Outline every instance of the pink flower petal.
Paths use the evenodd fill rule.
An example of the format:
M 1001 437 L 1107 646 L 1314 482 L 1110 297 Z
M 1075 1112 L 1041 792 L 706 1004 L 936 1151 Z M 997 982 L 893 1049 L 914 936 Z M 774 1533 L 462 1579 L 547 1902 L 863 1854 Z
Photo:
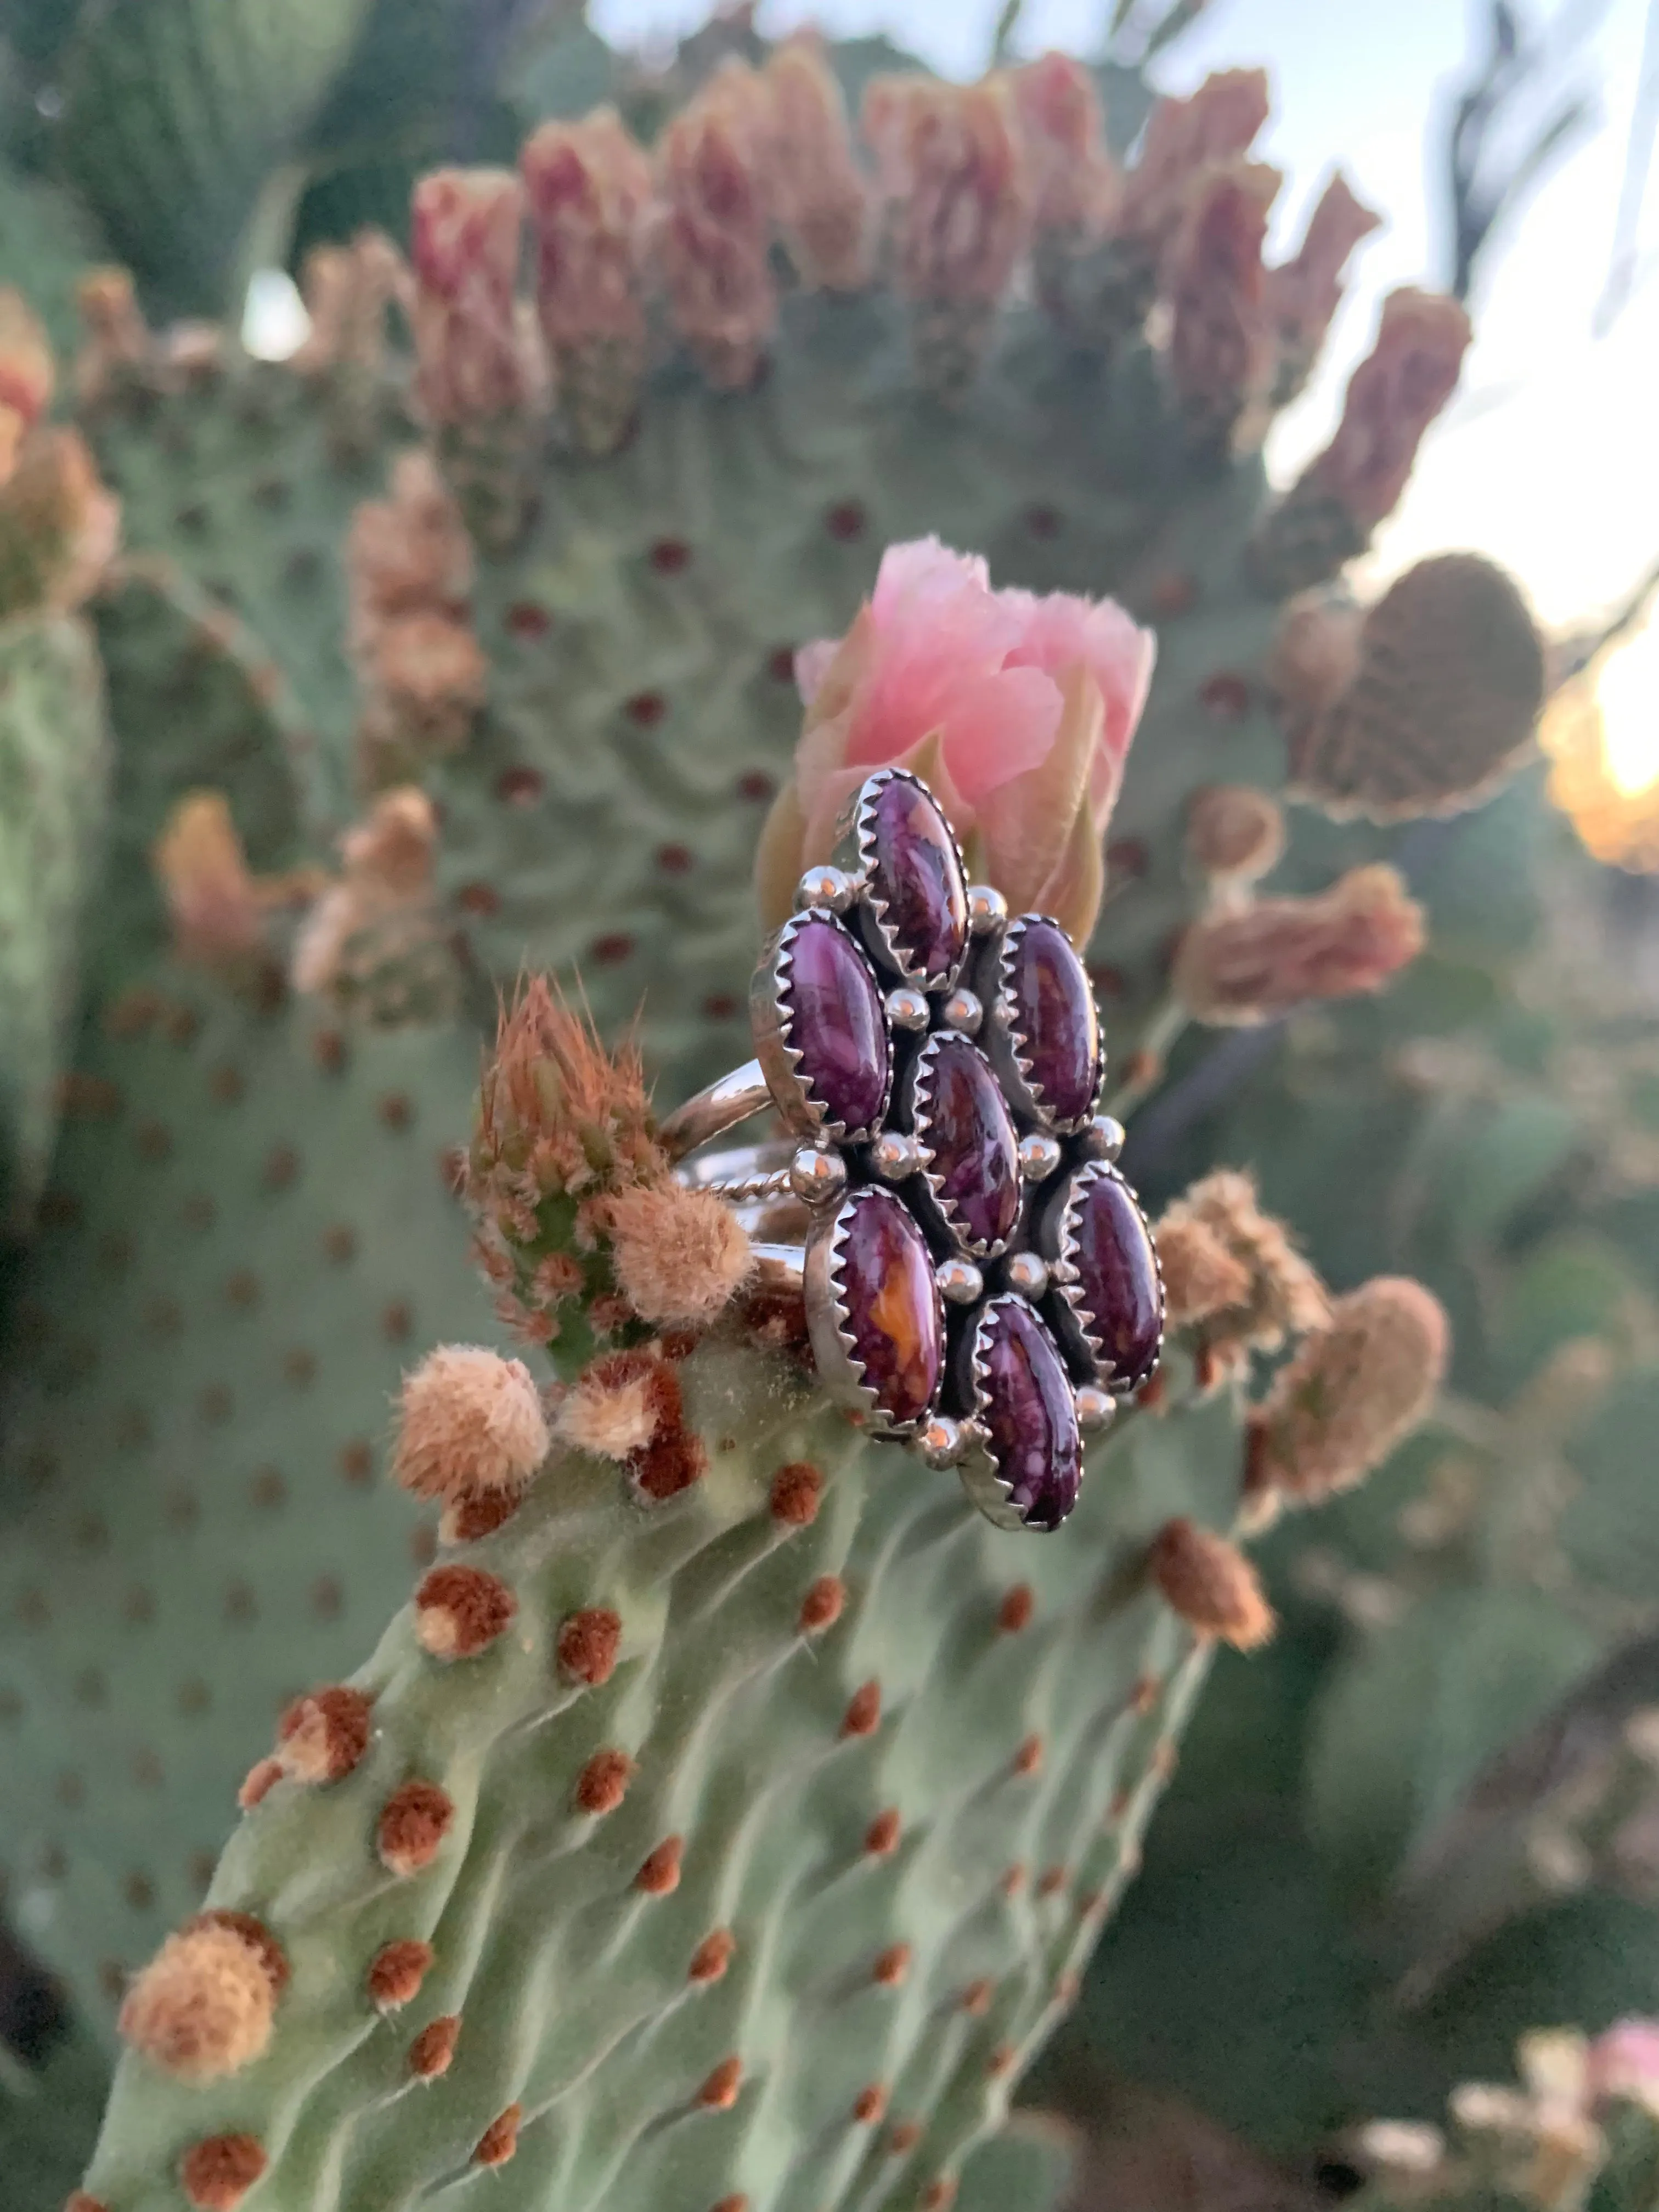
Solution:
M 1052 750 L 1064 705 L 1059 686 L 1043 672 L 1030 668 L 1009 670 L 960 688 L 943 723 L 944 755 L 953 780 L 967 804 L 977 812 L 983 812 L 989 795 L 1012 778 L 1041 763 Z

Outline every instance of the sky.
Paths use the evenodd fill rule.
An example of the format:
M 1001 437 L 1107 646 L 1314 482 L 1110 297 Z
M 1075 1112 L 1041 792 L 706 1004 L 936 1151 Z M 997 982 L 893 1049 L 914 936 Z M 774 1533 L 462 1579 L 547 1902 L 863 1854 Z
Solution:
M 1384 579 L 1428 551 L 1472 547 L 1502 561 L 1521 579 L 1546 623 L 1572 624 L 1619 602 L 1659 554 L 1659 173 L 1643 226 L 1651 276 L 1604 336 L 1595 335 L 1595 312 L 1607 279 L 1630 121 L 1640 78 L 1646 0 L 1516 0 L 1534 23 L 1562 10 L 1592 24 L 1592 35 L 1551 74 L 1554 98 L 1581 83 L 1595 97 L 1599 123 L 1558 167 L 1492 253 L 1474 304 L 1478 330 L 1457 400 L 1429 436 L 1402 507 L 1380 535 L 1370 567 Z M 1366 349 L 1381 296 L 1399 283 L 1444 282 L 1443 203 L 1428 173 L 1443 142 L 1449 88 L 1462 73 L 1486 0 L 1214 0 L 1199 22 L 1168 50 L 1153 74 L 1160 90 L 1187 92 L 1212 68 L 1262 61 L 1271 72 L 1275 110 L 1260 149 L 1286 175 L 1274 220 L 1285 248 L 1336 162 L 1389 224 L 1361 249 L 1322 372 L 1307 394 L 1275 424 L 1267 454 L 1274 475 L 1287 479 L 1329 434 L 1349 369 Z M 988 57 L 1000 0 L 763 0 L 758 23 L 772 33 L 811 20 L 834 35 L 883 31 L 938 69 L 964 78 L 978 74 Z M 1086 54 L 1098 47 L 1111 0 L 1027 0 L 1016 45 L 1028 53 L 1054 47 Z M 702 0 L 595 0 L 592 20 L 612 40 L 631 45 L 671 38 L 707 18 Z

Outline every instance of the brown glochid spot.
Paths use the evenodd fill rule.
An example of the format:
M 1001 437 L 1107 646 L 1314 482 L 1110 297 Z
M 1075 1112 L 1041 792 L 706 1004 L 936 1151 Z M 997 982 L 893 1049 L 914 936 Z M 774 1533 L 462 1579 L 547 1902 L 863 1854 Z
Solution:
M 878 1682 L 872 1680 L 861 1686 L 849 1702 L 842 1722 L 841 1733 L 843 1737 L 863 1737 L 873 1733 L 879 1724 L 882 1707 L 881 1690 Z
M 648 1895 L 669 1894 L 677 1888 L 680 1880 L 684 1838 L 673 1834 L 654 1848 L 643 1863 L 635 1878 L 635 1887 Z
M 708 1452 L 701 1438 L 685 1422 L 682 1388 L 674 1367 L 667 1358 L 652 1361 L 643 1378 L 655 1423 L 650 1440 L 629 1455 L 627 1463 L 634 1481 L 644 1494 L 660 1503 L 693 1485 L 708 1471 Z
M 446 1501 L 438 1533 L 443 1543 L 453 1545 L 478 1541 L 504 1524 L 518 1510 L 523 1498 L 522 1490 L 505 1487 L 465 1490 Z
M 872 1980 L 880 1986 L 895 1987 L 902 1984 L 908 1975 L 912 1958 L 911 1946 L 908 1942 L 899 1942 L 884 1950 L 877 1958 L 872 1970 Z
M 746 2195 L 737 2193 L 724 2197 L 711 2209 L 711 2212 L 750 2212 L 750 2201 Z
M 947 2212 L 947 2209 L 954 2203 L 957 2191 L 957 2183 L 952 2176 L 940 2176 L 929 2184 L 921 2198 L 922 2212 Z
M 490 2124 L 478 2142 L 473 2154 L 474 2164 L 491 2167 L 504 2165 L 515 2154 L 524 2109 L 516 2102 L 507 2107 Z
M 888 2100 L 888 2093 L 884 2086 L 879 2083 L 870 2083 L 858 2094 L 853 2106 L 852 2116 L 855 2123 L 861 2125 L 876 2125 L 884 2116 Z
M 277 1725 L 277 1748 L 284 1773 L 307 1784 L 334 1783 L 353 1771 L 366 1752 L 370 1735 L 372 1700 L 366 1692 L 346 1686 L 330 1686 L 295 1698 L 283 1712 Z
M 399 1939 L 385 1944 L 371 1963 L 366 1984 L 370 2001 L 380 2009 L 389 2011 L 402 2008 L 415 1998 L 435 1958 L 432 1945 L 419 1939 Z
M 806 1527 L 815 1520 L 822 1500 L 823 1478 L 819 1470 L 809 1462 L 792 1462 L 781 1466 L 774 1475 L 770 1492 L 770 1511 L 775 1519 L 794 1527 Z
M 988 2010 L 993 1993 L 993 1985 L 988 1979 L 981 1978 L 970 1983 L 963 1990 L 961 2001 L 963 2009 L 971 2016 L 981 2017 Z
M 608 1814 L 622 1804 L 635 1768 L 629 1756 L 619 1750 L 609 1748 L 595 1753 L 584 1767 L 576 1784 L 575 1802 L 580 1811 L 594 1815 Z
M 824 1632 L 838 1620 L 844 1607 L 847 1595 L 845 1586 L 837 1576 L 823 1576 L 814 1582 L 803 1598 L 799 1618 L 799 1632 L 810 1635 Z
M 556 1646 L 558 1662 L 566 1674 L 596 1687 L 608 1680 L 617 1663 L 622 1626 L 619 1616 L 608 1607 L 586 1608 L 568 1616 L 561 1626 Z
M 423 1647 L 434 1656 L 448 1660 L 472 1657 L 483 1650 L 504 1632 L 518 1611 L 513 1591 L 495 1576 L 463 1565 L 435 1567 L 423 1580 L 416 1591 L 417 1634 Z
M 179 1933 L 187 1934 L 197 1929 L 218 1928 L 234 1935 L 258 1957 L 271 1987 L 273 1996 L 280 1998 L 290 1978 L 290 1966 L 281 1946 L 263 1923 L 253 1915 L 224 1909 L 207 1909 L 185 1923 Z
M 896 2122 L 889 2131 L 888 2141 L 890 2148 L 895 2154 L 906 2154 L 920 2142 L 923 2132 L 921 2125 L 915 2120 Z
M 1013 1763 L 1013 1771 L 1020 1776 L 1030 1776 L 1039 1771 L 1042 1762 L 1042 1741 L 1039 1735 L 1033 1734 L 1024 1740 L 1017 1750 Z
M 432 1863 L 453 1820 L 454 1807 L 447 1792 L 433 1783 L 417 1778 L 405 1783 L 386 1802 L 377 1827 L 377 1847 L 382 1862 L 393 1875 L 408 1878 Z
M 180 2166 L 180 2180 L 188 2201 L 199 2212 L 234 2212 L 247 2192 L 265 2172 L 267 2161 L 264 2148 L 254 2136 L 242 2134 L 226 2134 L 199 2141 L 186 2152 Z
M 1011 1898 L 1018 1895 L 1024 1888 L 1026 1879 L 1026 1869 L 1022 1863 L 1014 1863 L 1004 1873 L 1000 1886 L 1004 1894 Z
M 702 1942 L 694 1954 L 688 1970 L 688 1978 L 696 1984 L 708 1984 L 720 1980 L 726 1974 L 736 1948 L 735 1940 L 729 1929 L 714 1929 Z
M 990 2078 L 996 2079 L 1006 2075 L 1013 2067 L 1017 2054 L 1013 2045 L 1006 2041 L 995 2045 L 987 2059 L 986 2072 Z
M 1054 1896 L 1064 1889 L 1066 1879 L 1066 1870 L 1063 1865 L 1054 1865 L 1044 1870 L 1038 1881 L 1036 1893 L 1039 1897 L 1046 1899 Z
M 881 1856 L 888 1855 L 896 1847 L 900 1833 L 900 1815 L 896 1808 L 889 1808 L 878 1814 L 866 1830 L 864 1843 L 865 1850 L 869 1855 Z
M 1028 1626 L 1033 1614 L 1035 1601 L 1030 1586 L 1023 1583 L 1012 1586 L 1004 1595 L 998 1613 L 998 1628 L 1004 1634 L 1018 1633 Z
M 409 2048 L 408 2061 L 410 2074 L 422 2080 L 434 2080 L 447 2072 L 452 2063 L 461 2024 L 459 2015 L 441 2015 L 418 2033 Z
M 705 2109 L 724 2111 L 731 2109 L 737 2101 L 741 2084 L 743 2070 L 741 2060 L 733 2054 L 721 2061 L 708 2076 L 696 2094 L 696 2102 Z

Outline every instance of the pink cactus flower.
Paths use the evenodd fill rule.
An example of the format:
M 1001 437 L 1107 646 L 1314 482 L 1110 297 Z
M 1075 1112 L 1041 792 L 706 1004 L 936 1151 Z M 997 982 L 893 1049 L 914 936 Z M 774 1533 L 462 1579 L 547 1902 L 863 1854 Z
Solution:
M 1638 2104 L 1651 2113 L 1659 2114 L 1659 2020 L 1634 2017 L 1615 2022 L 1592 2042 L 1589 2054 L 1589 2087 L 1593 2101 L 1617 2099 Z
M 964 844 L 971 873 L 1000 887 L 1015 908 L 1054 911 L 1079 943 L 1088 934 L 1102 890 L 1100 844 L 1151 679 L 1156 641 L 1113 601 L 992 587 L 984 559 L 955 553 L 932 538 L 888 548 L 872 595 L 843 638 L 810 644 L 797 655 L 797 678 L 807 710 L 793 783 L 780 798 L 763 842 L 757 878 L 768 920 L 787 914 L 798 875 L 832 850 L 842 807 L 872 767 L 895 763 L 913 768 L 932 785 Z

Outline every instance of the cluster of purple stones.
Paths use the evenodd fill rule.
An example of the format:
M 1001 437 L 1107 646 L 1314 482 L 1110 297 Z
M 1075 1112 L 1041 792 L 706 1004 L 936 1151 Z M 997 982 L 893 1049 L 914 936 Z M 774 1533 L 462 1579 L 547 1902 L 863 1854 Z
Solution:
M 878 1431 L 915 1440 L 933 1465 L 959 1465 L 975 1501 L 1001 1525 L 1056 1528 L 1077 1502 L 1085 1431 L 1109 1419 L 1115 1398 L 1147 1379 L 1162 1348 L 1163 1290 L 1155 1248 L 1136 1198 L 1113 1164 L 1122 1132 L 1096 1110 L 1104 1068 L 1098 1018 L 1087 973 L 1059 924 L 1041 915 L 1009 919 L 998 893 L 968 886 L 950 826 L 927 787 L 903 771 L 880 770 L 863 785 L 836 866 L 812 871 L 757 982 L 757 1039 L 774 1099 L 803 1145 L 795 1186 L 815 1208 L 806 1259 L 808 1313 L 824 1379 Z

